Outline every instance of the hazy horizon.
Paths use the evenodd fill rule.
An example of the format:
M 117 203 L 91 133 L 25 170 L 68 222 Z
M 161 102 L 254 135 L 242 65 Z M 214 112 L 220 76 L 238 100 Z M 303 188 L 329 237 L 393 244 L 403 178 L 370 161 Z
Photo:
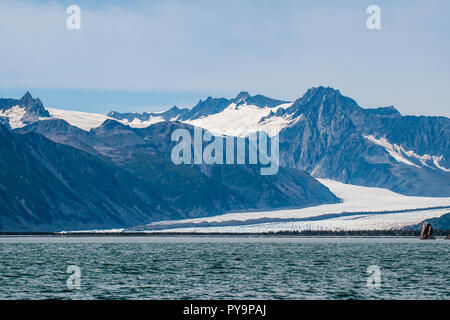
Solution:
M 110 108 L 106 107 L 101 107 L 105 111 L 92 111 L 97 108 L 94 103 L 89 103 L 93 106 L 85 105 L 78 106 L 71 104 L 70 95 L 80 95 L 80 91 L 75 90 L 71 92 L 66 91 L 62 94 L 52 95 L 52 91 L 46 90 L 22 90 L 16 89 L 10 91 L 15 95 L 11 96 L 6 96 L 0 95 L 0 98 L 7 98 L 20 99 L 26 92 L 30 92 L 33 98 L 40 98 L 46 108 L 51 108 L 92 113 L 106 114 L 110 111 L 143 113 L 144 112 L 161 112 L 166 111 L 174 106 L 181 108 L 192 108 L 201 100 L 205 101 L 208 97 L 217 98 L 233 99 L 239 92 L 248 90 L 242 90 L 230 96 L 197 95 L 200 97 L 195 101 L 196 93 L 173 93 L 174 101 L 185 101 L 182 99 L 193 99 L 191 104 L 184 104 L 176 103 L 170 104 L 158 103 L 143 105 L 135 104 L 127 105 L 124 101 L 122 104 L 112 103 Z M 98 105 L 105 104 L 105 95 L 112 98 L 120 96 L 121 101 L 131 98 L 132 101 L 141 101 L 143 97 L 149 96 L 151 101 L 151 97 L 152 93 L 140 92 L 107 92 L 85 91 L 95 101 L 100 101 Z M 360 105 L 358 101 L 351 96 L 347 95 L 337 88 L 332 88 L 340 91 L 342 95 L 346 96 L 355 100 L 361 108 L 368 109 L 393 106 L 392 105 L 376 106 L 366 106 Z M 420 116 L 439 116 L 450 117 L 450 114 L 414 114 L 404 113 L 395 106 L 394 106 L 403 116 L 407 115 Z M 55 104 L 47 103 L 44 97 L 50 97 L 50 101 L 57 101 L 61 99 L 68 99 L 67 107 L 64 102 Z M 166 99 L 170 99 L 171 95 L 169 92 L 164 95 L 159 94 L 156 98 L 157 102 Z M 301 97 L 306 91 L 294 99 L 288 99 L 270 96 L 270 98 L 292 102 Z M 265 95 L 262 93 L 255 93 L 249 92 L 250 96 L 261 95 Z M 36 92 L 44 92 L 43 96 L 34 93 Z

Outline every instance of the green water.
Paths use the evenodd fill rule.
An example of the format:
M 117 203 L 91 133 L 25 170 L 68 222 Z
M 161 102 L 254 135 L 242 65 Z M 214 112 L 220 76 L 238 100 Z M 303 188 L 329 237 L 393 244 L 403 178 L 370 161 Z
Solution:
M 406 238 L 312 238 L 174 237 L 61 238 L 55 237 L 1 237 L 0 242 L 0 299 L 217 299 L 450 299 L 449 253 L 450 241 L 440 239 L 433 241 L 422 241 Z M 77 265 L 81 271 L 79 289 L 67 286 L 66 281 L 71 274 L 66 273 L 68 265 Z M 367 267 L 375 265 L 380 269 L 379 287 L 367 286 Z

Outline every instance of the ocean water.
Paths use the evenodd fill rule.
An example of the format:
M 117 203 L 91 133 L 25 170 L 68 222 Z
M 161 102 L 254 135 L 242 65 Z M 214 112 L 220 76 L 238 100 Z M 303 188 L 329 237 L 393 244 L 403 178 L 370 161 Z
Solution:
M 449 251 L 450 241 L 441 239 L 430 241 L 420 241 L 414 238 L 393 238 L 257 237 L 100 237 L 82 238 L 60 237 L 0 237 L 0 299 L 450 299 Z M 71 271 L 67 273 L 68 266 L 77 266 L 80 271 L 79 277 Z M 80 281 L 66 283 L 69 277 L 76 278 Z

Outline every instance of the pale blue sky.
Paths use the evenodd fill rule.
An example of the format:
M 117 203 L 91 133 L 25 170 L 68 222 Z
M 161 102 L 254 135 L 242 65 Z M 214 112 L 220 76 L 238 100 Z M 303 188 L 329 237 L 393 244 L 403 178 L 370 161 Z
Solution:
M 448 92 L 450 88 L 450 1 L 416 1 L 412 0 L 364 1 L 233 0 L 126 1 L 60 1 L 16 1 L 2 0 L 0 4 L 0 97 L 19 97 L 28 89 L 48 106 L 93 112 L 163 110 L 173 105 L 190 106 L 210 95 L 232 97 L 242 90 L 286 100 L 293 100 L 301 96 L 309 87 L 321 85 L 330 86 L 353 98 L 363 107 L 394 105 L 404 114 L 450 115 Z M 66 27 L 66 9 L 69 4 L 78 4 L 82 11 L 82 30 L 70 32 Z M 381 31 L 371 31 L 366 28 L 366 7 L 375 3 L 381 7 Z

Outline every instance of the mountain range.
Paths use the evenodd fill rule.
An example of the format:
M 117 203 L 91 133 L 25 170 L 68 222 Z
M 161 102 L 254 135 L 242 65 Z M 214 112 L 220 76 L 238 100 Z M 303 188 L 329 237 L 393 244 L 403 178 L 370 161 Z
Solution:
M 174 107 L 164 112 L 154 113 L 122 113 L 113 111 L 105 115 L 85 113 L 44 107 L 41 101 L 33 98 L 28 91 L 22 99 L 0 99 L 0 200 L 0 231 L 45 231 L 120 228 L 145 224 L 153 221 L 202 217 L 234 211 L 307 207 L 327 203 L 335 203 L 341 201 L 315 178 L 324 178 L 357 185 L 384 188 L 407 195 L 450 197 L 450 119 L 446 117 L 402 116 L 393 106 L 374 109 L 362 108 L 352 99 L 331 88 L 318 87 L 309 89 L 303 96 L 292 102 L 242 92 L 232 99 L 208 97 L 205 101 L 200 100 L 192 109 Z M 174 145 L 170 138 L 175 129 L 184 128 L 192 132 L 195 127 L 201 127 L 213 134 L 243 137 L 258 131 L 265 131 L 272 135 L 278 134 L 280 142 L 280 171 L 274 176 L 260 176 L 259 165 L 173 165 L 169 155 Z
M 139 117 L 135 114 L 111 112 L 108 116 L 131 124 L 140 121 L 155 121 L 157 116 L 163 121 L 180 121 L 205 128 L 217 134 L 226 134 L 230 132 L 241 137 L 260 129 L 280 135 L 280 164 L 285 167 L 294 168 L 307 171 L 315 177 L 331 179 L 357 185 L 386 188 L 407 195 L 430 196 L 450 196 L 450 135 L 450 119 L 446 117 L 418 116 L 403 116 L 393 106 L 370 109 L 361 108 L 354 100 L 341 94 L 338 90 L 326 87 L 310 88 L 302 97 L 291 103 L 259 96 L 251 97 L 247 92 L 242 92 L 233 100 L 209 98 L 205 101 L 200 101 L 192 110 L 180 109 L 177 114 L 173 108 L 164 113 L 143 114 Z

